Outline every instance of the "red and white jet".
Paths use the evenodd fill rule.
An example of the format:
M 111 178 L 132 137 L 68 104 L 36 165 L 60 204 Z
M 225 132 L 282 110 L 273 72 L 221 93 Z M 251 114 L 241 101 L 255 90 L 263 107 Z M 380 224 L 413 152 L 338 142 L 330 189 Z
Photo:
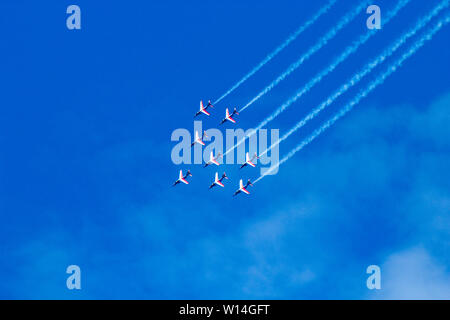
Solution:
M 241 169 L 246 166 L 248 165 L 253 167 L 257 167 L 256 166 L 252 161 L 255 159 L 259 159 L 259 158 L 255 152 L 254 156 L 250 159 L 249 154 L 247 151 L 246 155 L 246 159 L 245 163 L 241 165 L 240 169 Z
M 210 189 L 216 186 L 217 185 L 221 187 L 224 187 L 224 184 L 222 182 L 223 179 L 228 179 L 228 176 L 227 178 L 225 171 L 223 174 L 221 178 L 219 180 L 218 173 L 217 171 L 215 174 L 215 178 L 214 182 L 210 185 L 209 189 Z
M 205 167 L 210 166 L 208 165 L 214 164 L 218 166 L 220 165 L 217 160 L 223 155 L 219 152 L 216 158 L 215 156 L 214 158 L 213 153 L 211 150 L 210 156 L 210 160 L 203 166 Z
M 187 180 L 188 177 L 193 177 L 189 169 L 184 177 L 181 169 L 179 173 L 179 174 L 179 179 L 177 181 L 176 180 L 172 186 L 175 186 L 180 183 L 189 184 L 189 182 Z
M 244 187 L 243 182 L 241 178 L 239 184 L 239 189 L 235 192 L 233 196 L 235 196 L 240 193 L 242 192 L 248 194 L 250 194 L 250 192 L 245 189 L 250 185 L 251 186 L 253 186 L 253 185 L 249 179 Z
M 240 115 L 239 114 L 236 108 L 234 108 L 234 110 L 232 114 L 230 115 L 228 108 L 226 108 L 226 115 L 224 119 L 222 120 L 220 124 L 222 124 L 226 122 L 227 121 L 229 121 L 233 123 L 237 123 L 236 122 L 232 117 L 233 116 L 236 114 L 236 115 Z
M 202 113 L 208 116 L 210 116 L 210 113 L 206 110 L 210 107 L 212 108 L 214 107 L 209 99 L 208 103 L 209 104 L 205 107 L 204 108 L 203 101 L 200 101 L 200 110 L 195 114 L 194 118 L 201 114 Z
M 207 137 L 206 132 L 205 131 L 200 139 L 200 137 L 198 133 L 198 131 L 196 131 L 195 134 L 195 139 L 193 143 L 192 142 L 191 147 L 195 145 L 197 143 L 201 145 L 205 146 L 205 142 L 204 144 L 203 140 L 206 136 Z

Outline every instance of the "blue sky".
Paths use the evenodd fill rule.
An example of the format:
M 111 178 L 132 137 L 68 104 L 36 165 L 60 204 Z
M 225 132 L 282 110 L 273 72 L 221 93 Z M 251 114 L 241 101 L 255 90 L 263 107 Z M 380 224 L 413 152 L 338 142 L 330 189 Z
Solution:
M 65 22 L 68 2 L 5 1 L 1 2 L 2 60 L 0 107 L 0 215 L 0 298 L 122 299 L 321 299 L 450 298 L 450 144 L 449 140 L 450 68 L 450 27 L 444 28 L 400 69 L 339 122 L 280 168 L 278 175 L 266 177 L 251 189 L 251 197 L 230 198 L 241 175 L 236 165 L 224 168 L 232 179 L 224 190 L 207 190 L 215 168 L 173 165 L 170 156 L 172 131 L 179 128 L 193 129 L 192 117 L 200 99 L 216 99 L 321 7 L 322 2 L 262 1 L 168 1 L 163 4 L 146 1 L 109 2 L 77 1 L 82 10 L 82 30 L 68 31 Z M 439 1 L 413 1 L 386 27 L 302 99 L 267 126 L 286 131 Z M 364 12 L 290 77 L 239 116 L 240 128 L 252 128 L 367 29 Z M 357 2 L 342 1 L 264 68 L 219 104 L 204 126 L 215 127 L 226 106 L 243 105 L 289 65 Z M 342 106 L 362 87 L 357 85 L 316 119 L 280 145 L 281 157 Z M 69 291 L 66 287 L 66 268 L 73 263 L 82 269 L 82 291 Z M 382 290 L 374 292 L 366 289 L 367 265 L 380 265 L 382 273 Z M 189 186 L 170 187 L 180 168 L 193 170 L 194 175 Z M 375 1 L 385 13 L 396 1 Z M 259 176 L 247 169 L 244 178 Z M 363 84 L 385 68 L 378 68 Z M 386 67 L 402 50 L 382 66 Z

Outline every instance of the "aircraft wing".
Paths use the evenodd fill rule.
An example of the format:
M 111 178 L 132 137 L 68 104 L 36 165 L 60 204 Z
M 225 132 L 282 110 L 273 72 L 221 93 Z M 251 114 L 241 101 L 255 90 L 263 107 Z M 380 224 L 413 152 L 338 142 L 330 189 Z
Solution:
M 248 161 L 247 164 L 253 167 L 255 167 L 257 166 L 250 161 Z
M 215 182 L 215 183 L 220 186 L 223 187 L 224 187 L 224 184 L 222 182 L 218 181 Z

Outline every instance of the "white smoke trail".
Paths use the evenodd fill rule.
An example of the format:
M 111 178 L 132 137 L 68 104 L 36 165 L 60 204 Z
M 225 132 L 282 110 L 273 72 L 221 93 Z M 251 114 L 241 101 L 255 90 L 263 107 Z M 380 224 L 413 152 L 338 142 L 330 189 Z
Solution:
M 309 121 L 316 117 L 321 111 L 330 105 L 340 96 L 360 81 L 375 68 L 393 54 L 410 38 L 427 25 L 430 21 L 450 4 L 450 0 L 445 0 L 437 6 L 426 16 L 420 19 L 413 28 L 412 28 L 398 39 L 393 44 L 374 60 L 366 65 L 362 70 L 354 75 L 349 81 L 344 84 L 330 96 L 326 99 L 317 107 L 306 116 L 267 149 L 259 155 L 262 156 L 286 139 L 295 132 L 301 128 Z
M 254 183 L 260 181 L 263 177 L 267 175 L 284 163 L 310 143 L 347 113 L 373 90 L 380 85 L 401 66 L 405 61 L 416 53 L 426 42 L 431 40 L 436 33 L 446 24 L 450 23 L 450 15 L 448 15 L 441 20 L 431 29 L 417 41 L 413 45 L 407 52 L 403 54 L 401 58 L 400 58 L 383 73 L 373 81 L 352 100 L 345 106 L 332 118 L 327 121 L 287 154 L 277 165 L 272 167 L 257 179 Z
M 365 34 L 363 35 L 344 50 L 342 54 L 335 59 L 332 63 L 321 71 L 299 90 L 297 91 L 295 95 L 290 98 L 274 111 L 271 115 L 266 118 L 253 130 L 244 137 L 234 146 L 228 150 L 225 154 L 226 155 L 244 142 L 248 138 L 254 134 L 268 123 L 274 119 L 286 109 L 308 92 L 326 76 L 333 71 L 339 64 L 343 62 L 361 46 L 368 41 L 371 37 L 378 32 L 375 30 L 370 30 Z M 407 5 L 411 0 L 402 0 L 397 3 L 396 7 L 386 14 L 383 23 L 385 25 L 391 21 L 403 7 Z
M 246 109 L 255 102 L 270 91 L 283 80 L 294 71 L 300 67 L 303 63 L 315 53 L 328 43 L 331 39 L 335 37 L 337 33 L 353 20 L 360 12 L 366 8 L 368 2 L 365 1 L 359 5 L 349 12 L 331 29 L 314 45 L 295 62 L 289 66 L 287 70 L 285 71 L 267 86 L 257 95 L 243 107 L 239 111 L 241 112 Z
M 335 4 L 337 0 L 330 0 L 328 4 L 323 7 L 311 18 L 304 24 L 300 27 L 292 34 L 279 46 L 275 50 L 269 54 L 255 67 L 241 79 L 219 98 L 212 104 L 217 104 L 241 85 L 258 71 L 266 64 L 298 37 L 301 34 L 312 25 Z

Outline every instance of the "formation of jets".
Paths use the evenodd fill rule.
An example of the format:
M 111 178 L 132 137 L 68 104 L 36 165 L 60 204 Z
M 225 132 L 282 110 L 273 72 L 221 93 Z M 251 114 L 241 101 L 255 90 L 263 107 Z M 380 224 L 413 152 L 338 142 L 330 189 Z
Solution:
M 208 111 L 209 108 L 214 108 L 213 104 L 209 100 L 206 106 L 204 106 L 203 101 L 200 101 L 200 106 L 199 111 L 196 112 L 194 118 L 202 114 L 208 116 L 212 115 Z M 216 171 L 214 179 L 212 183 L 209 188 L 210 189 L 216 186 L 225 187 L 223 180 L 225 179 L 229 179 L 225 172 L 224 172 L 220 178 L 218 173 Z M 233 117 L 239 114 L 236 107 L 230 115 L 229 109 L 226 107 L 225 114 L 225 118 L 221 121 L 220 125 L 227 122 L 236 123 L 236 121 Z M 241 193 L 249 194 L 251 193 L 247 190 L 248 186 L 254 186 L 249 179 L 244 186 L 242 178 L 239 182 L 239 189 L 235 192 L 233 196 L 235 196 Z M 186 180 L 192 176 L 191 172 L 188 170 L 184 176 L 181 169 L 179 173 L 179 178 L 173 183 L 173 187 L 181 183 L 186 184 L 190 183 Z M 208 137 L 204 131 L 200 137 L 199 131 L 195 131 L 195 136 L 194 140 L 191 145 L 192 148 L 196 144 L 200 145 L 205 146 L 204 139 Z M 209 167 L 207 166 L 214 165 L 218 166 L 221 164 L 217 161 L 223 156 L 219 152 L 216 157 L 211 151 L 209 160 L 205 163 L 204 167 Z M 257 166 L 253 163 L 254 159 L 259 159 L 256 152 L 252 158 L 249 157 L 249 153 L 247 151 L 245 162 L 241 165 L 240 169 L 246 166 L 255 167 Z
M 210 116 L 211 114 L 206 110 L 209 108 L 215 108 L 209 99 L 207 106 L 205 107 L 202 100 L 201 102 L 200 100 L 200 107 L 199 111 L 197 111 L 194 117 L 195 118 L 200 115 L 203 114 L 207 115 L 205 116 Z M 230 115 L 228 107 L 227 109 L 226 107 L 225 117 L 221 122 L 220 124 L 224 124 L 225 122 L 229 121 L 233 123 L 236 123 L 236 120 L 234 119 L 233 118 L 234 115 L 239 115 L 239 113 L 235 107 L 233 111 Z

